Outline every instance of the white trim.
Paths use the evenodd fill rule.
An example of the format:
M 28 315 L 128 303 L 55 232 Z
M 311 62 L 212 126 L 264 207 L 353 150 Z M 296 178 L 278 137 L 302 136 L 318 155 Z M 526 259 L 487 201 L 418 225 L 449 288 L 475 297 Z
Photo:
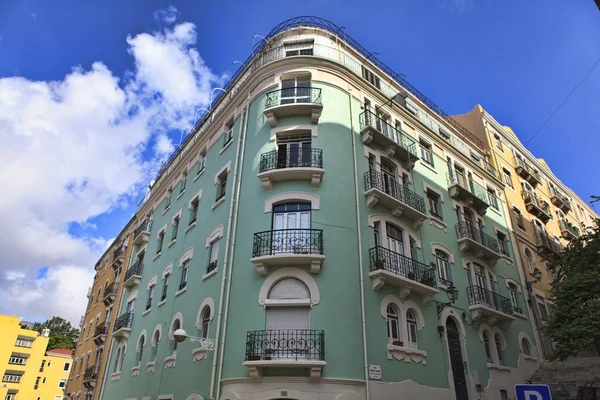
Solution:
M 146 329 L 143 329 L 138 337 L 138 339 L 136 343 L 136 352 L 139 353 L 140 351 L 140 341 L 142 337 L 144 337 L 144 341 L 145 347 L 147 344 L 147 333 Z
M 174 398 L 174 394 L 169 394 L 167 395 L 159 395 L 157 399 L 158 400 L 173 400 Z
M 148 283 L 147 287 L 147 291 L 148 290 L 152 289 L 150 288 L 157 285 L 158 277 L 158 275 L 154 275 L 150 280 Z
M 436 242 L 432 242 L 431 245 L 432 250 L 432 254 L 435 258 L 436 254 L 436 250 L 438 250 L 442 251 L 447 254 L 448 254 L 450 264 L 455 264 L 455 260 L 453 252 L 447 247 L 441 243 Z
M 537 351 L 537 347 L 531 339 L 528 334 L 522 331 L 520 332 L 519 333 L 519 345 L 520 353 L 524 355 L 526 355 L 525 354 L 522 347 L 522 343 L 523 339 L 525 339 L 529 342 L 531 353 L 530 357 L 535 357 L 537 360 L 538 356 Z
M 206 297 L 200 305 L 198 311 L 196 321 L 196 327 L 199 329 L 203 328 L 202 327 L 202 314 L 205 307 L 209 307 L 210 311 L 210 321 L 212 321 L 214 317 L 214 312 L 215 308 L 213 299 L 210 297 Z
M 220 177 L 223 173 L 223 172 L 227 171 L 228 175 L 230 173 L 231 165 L 231 160 L 230 160 L 215 174 L 214 183 L 215 185 L 219 184 L 220 180 L 219 175 Z
M 444 195 L 442 191 L 424 181 L 423 184 L 423 190 L 425 194 L 425 199 L 427 196 L 426 197 L 428 190 L 434 192 L 432 193 L 436 193 L 440 198 L 441 203 L 444 203 Z
M 422 248 L 421 241 L 419 235 L 415 232 L 413 228 L 405 223 L 399 219 L 392 216 L 388 214 L 379 213 L 369 215 L 368 220 L 368 224 L 370 227 L 374 227 L 374 223 L 383 221 L 399 227 L 404 231 L 415 241 L 416 247 L 420 249 Z M 410 244 L 407 239 L 404 244 L 405 248 L 405 254 L 410 254 Z M 381 235 L 385 235 L 385 227 L 381 227 L 380 235 Z M 384 237 L 382 236 L 380 239 Z
M 192 196 L 188 203 L 188 208 L 192 209 L 192 202 L 197 199 L 199 203 L 201 201 L 203 192 L 203 191 L 202 187 L 196 194 Z
M 139 251 L 136 252 L 136 257 L 134 258 L 139 258 L 139 256 L 141 253 L 145 253 L 147 249 L 148 244 L 146 243 L 144 246 L 137 250 Z
M 156 237 L 157 241 L 161 233 L 165 233 L 166 235 L 167 225 L 168 224 L 164 224 L 162 228 L 157 232 Z
M 268 276 L 263 283 L 259 293 L 258 302 L 261 305 L 266 307 L 267 303 L 268 294 L 271 288 L 280 280 L 286 278 L 294 278 L 303 282 L 307 287 L 310 293 L 310 299 L 311 307 L 319 303 L 320 301 L 320 294 L 318 286 L 310 274 L 304 270 L 292 267 L 286 267 L 279 269 Z
M 201 395 L 197 394 L 191 394 L 184 400 L 204 400 L 204 399 Z
M 283 202 L 294 201 L 307 201 L 311 203 L 311 210 L 320 210 L 320 196 L 311 193 L 301 192 L 284 192 L 271 196 L 265 200 L 265 205 L 264 212 L 268 213 L 272 212 L 273 205 L 275 205 Z
M 128 298 L 126 302 L 126 304 L 128 304 L 137 299 L 138 290 L 136 289 L 135 291 L 131 293 L 131 294 Z
M 394 295 L 387 295 L 382 299 L 380 312 L 383 318 L 387 320 L 387 308 L 389 304 L 395 305 L 400 315 L 398 316 L 399 322 L 402 326 L 401 330 L 403 339 L 407 337 L 406 324 L 406 314 L 408 310 L 413 310 L 417 315 L 417 327 L 420 332 L 425 327 L 425 320 L 422 312 L 419 306 L 412 300 L 403 301 Z
M 271 141 L 277 140 L 276 139 L 279 134 L 285 134 L 295 132 L 307 131 L 311 133 L 311 138 L 314 138 L 318 136 L 318 125 L 314 124 L 308 125 L 300 124 L 302 125 L 284 126 L 276 127 L 271 129 L 270 136 Z
M 184 252 L 180 258 L 179 266 L 181 267 L 184 263 L 192 259 L 193 257 L 194 252 L 194 248 L 192 247 L 190 247 Z
M 171 225 L 174 225 L 174 222 L 177 217 L 179 217 L 179 221 L 181 224 L 181 221 L 182 209 L 178 209 L 180 210 L 174 215 L 173 216 L 171 220 Z
M 152 335 L 150 339 L 150 342 L 152 347 L 156 347 L 156 343 L 154 343 L 154 338 L 157 331 L 159 332 L 159 344 L 162 337 L 162 324 L 157 324 L 152 333 Z
M 205 243 L 205 247 L 208 248 L 212 245 L 211 244 L 220 239 L 223 237 L 224 229 L 224 225 L 222 224 L 218 224 L 220 225 L 215 226 L 208 236 Z
M 178 320 L 180 324 L 180 328 L 184 329 L 183 328 L 183 319 L 182 314 L 181 312 L 177 312 L 173 317 L 169 326 L 169 332 L 168 337 L 170 340 L 174 340 L 173 333 L 173 326 L 175 321 Z
M 459 329 L 462 357 L 463 360 L 469 360 L 467 352 L 466 341 L 466 330 L 461 316 L 454 311 L 451 307 L 447 307 L 442 312 L 440 319 L 441 325 L 445 328 L 443 339 L 444 337 L 444 345 L 446 353 L 445 360 L 449 363 L 445 366 L 446 368 L 449 384 L 450 400 L 457 400 L 454 385 L 453 372 L 450 363 L 450 355 L 447 336 L 447 319 L 451 316 Z M 474 394 L 476 393 L 472 375 L 469 373 L 470 368 L 466 368 L 465 372 L 466 384 L 469 398 L 479 398 Z
M 172 273 L 173 265 L 174 264 L 170 263 L 165 268 L 162 274 L 162 278 L 163 280 L 165 279 L 167 275 L 171 275 Z
M 516 286 L 518 293 L 522 293 L 521 287 L 518 281 L 508 277 L 504 277 L 506 286 L 510 290 L 509 284 L 513 284 Z

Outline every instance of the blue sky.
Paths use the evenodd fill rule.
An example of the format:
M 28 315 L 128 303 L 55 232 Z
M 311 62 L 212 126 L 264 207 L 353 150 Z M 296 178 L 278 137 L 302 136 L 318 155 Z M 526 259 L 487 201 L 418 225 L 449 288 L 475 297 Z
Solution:
M 218 86 L 234 71 L 233 60 L 245 60 L 251 49 L 254 34 L 266 35 L 277 23 L 298 15 L 317 15 L 345 27 L 350 35 L 407 79 L 450 114 L 464 113 L 480 102 L 501 124 L 510 125 L 525 143 L 566 96 L 600 55 L 600 12 L 592 0 L 443 0 L 362 2 L 341 0 L 210 2 L 139 0 L 98 2 L 29 0 L 23 1 L 4 0 L 0 5 L 0 90 L 0 144 L 14 165 L 26 165 L 15 154 L 28 156 L 26 182 L 11 180 L 15 169 L 0 164 L 0 182 L 18 188 L 9 212 L 3 213 L 0 201 L 0 236 L 12 235 L 16 241 L 1 251 L 15 254 L 0 257 L 0 284 L 23 290 L 65 292 L 64 277 L 78 277 L 84 287 L 49 306 L 38 293 L 19 301 L 0 301 L 0 312 L 44 318 L 63 311 L 74 321 L 83 308 L 85 293 L 95 260 L 132 215 L 136 198 L 159 163 L 178 140 L 177 130 L 190 125 L 195 108 L 207 104 L 210 88 Z M 600 143 L 598 101 L 600 70 L 598 66 L 528 146 L 535 155 L 546 159 L 555 174 L 587 201 L 591 194 L 600 194 L 600 180 L 596 175 L 596 148 Z M 141 109 L 147 112 L 143 117 L 126 119 L 119 130 L 89 128 L 91 124 L 103 125 L 115 115 L 101 115 L 107 104 L 119 115 Z M 23 261 L 20 256 L 32 246 L 23 227 L 52 236 L 30 257 Z M 193 79 L 188 87 L 168 88 L 168 72 Z M 99 149 L 124 155 L 125 160 L 98 157 Z M 90 97 L 93 104 L 78 114 L 79 104 Z M 17 210 L 27 210 L 25 217 L 12 219 Z M 167 105 L 155 103 L 158 93 Z M 21 234 L 10 234 L 13 223 Z M 109 183 L 118 181 L 121 185 L 114 190 Z M 42 153 L 37 137 L 44 137 Z M 200 67 L 189 60 L 203 60 Z M 62 140 L 46 140 L 56 134 Z M 3 127 L 10 131 L 2 140 Z M 170 64 L 159 56 L 175 61 Z

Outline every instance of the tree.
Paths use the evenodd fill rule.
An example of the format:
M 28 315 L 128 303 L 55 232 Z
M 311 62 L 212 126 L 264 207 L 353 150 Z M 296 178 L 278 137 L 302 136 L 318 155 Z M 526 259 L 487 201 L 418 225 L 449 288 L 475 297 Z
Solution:
M 72 327 L 71 323 L 60 317 L 54 316 L 53 318 L 42 323 L 38 322 L 34 323 L 33 329 L 41 333 L 45 329 L 49 329 L 50 331 L 49 341 L 47 350 L 52 350 L 58 348 L 75 349 L 75 344 L 79 336 L 79 330 Z
M 552 285 L 551 298 L 554 304 L 554 310 L 549 322 L 545 328 L 545 332 L 555 345 L 552 358 L 561 360 L 585 350 L 595 349 L 600 357 L 600 220 L 596 220 L 595 225 L 584 230 L 579 238 L 572 240 L 564 250 L 558 255 L 549 260 L 551 269 L 555 272 L 555 279 Z M 599 197 L 593 196 L 593 202 L 599 201 Z

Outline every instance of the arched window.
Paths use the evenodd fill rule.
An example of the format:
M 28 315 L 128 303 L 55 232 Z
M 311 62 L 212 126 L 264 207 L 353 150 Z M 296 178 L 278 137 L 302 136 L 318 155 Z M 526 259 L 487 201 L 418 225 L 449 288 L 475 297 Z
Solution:
M 495 344 L 498 356 L 498 363 L 502 365 L 504 364 L 503 352 L 502 347 L 502 339 L 499 333 L 496 333 L 494 338 L 495 342 Z
M 179 320 L 180 319 L 175 319 L 173 322 L 171 329 L 171 337 L 175 331 L 181 328 L 181 324 Z M 176 354 L 178 342 L 173 337 L 172 342 L 172 349 L 173 351 L 172 355 L 174 355 Z
M 525 258 L 526 260 L 528 271 L 531 273 L 533 273 L 534 269 L 534 261 L 533 256 L 531 252 L 528 248 L 525 248 L 524 253 Z
M 392 341 L 395 340 L 400 340 L 400 335 L 398 317 L 398 313 L 394 305 L 389 304 L 387 307 L 387 319 L 388 339 Z
M 523 338 L 521 342 L 523 354 L 528 356 L 532 356 L 532 353 L 531 346 L 527 338 Z
M 208 338 L 209 328 L 211 313 L 210 307 L 206 306 L 202 314 L 202 323 L 201 327 L 202 331 L 202 338 Z
M 154 333 L 153 338 L 151 343 L 153 348 L 152 349 L 152 360 L 155 360 L 158 350 L 158 346 L 160 342 L 160 332 L 161 331 L 157 330 Z
M 406 316 L 408 346 L 414 348 L 418 348 L 417 325 L 417 320 L 413 311 L 408 309 Z
M 119 365 L 121 358 L 121 347 L 118 347 L 115 359 L 114 370 L 115 373 L 119 372 Z M 83 366 L 83 361 L 82 364 Z
M 452 284 L 452 281 L 450 273 L 449 258 L 448 254 L 440 250 L 436 250 L 435 252 L 438 274 L 440 283 L 448 286 Z
M 489 336 L 487 330 L 484 330 L 482 334 L 486 357 L 488 363 L 492 363 L 493 361 L 492 355 L 491 352 Z
M 141 365 L 141 363 L 143 359 L 143 355 L 145 344 L 145 337 L 146 336 L 142 335 L 139 340 L 138 346 L 139 350 L 138 355 L 138 361 Z

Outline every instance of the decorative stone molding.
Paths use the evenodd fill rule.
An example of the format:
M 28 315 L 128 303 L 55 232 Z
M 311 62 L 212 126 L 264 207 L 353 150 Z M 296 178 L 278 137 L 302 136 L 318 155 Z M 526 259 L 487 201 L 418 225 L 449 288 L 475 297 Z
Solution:
M 117 381 L 120 380 L 121 373 L 119 372 L 115 372 L 117 373 L 112 373 L 111 376 L 111 382 Z
M 282 202 L 297 201 L 306 201 L 311 203 L 311 210 L 320 210 L 320 196 L 310 193 L 300 192 L 284 192 L 271 196 L 265 200 L 264 213 L 271 213 L 274 205 Z
M 176 364 L 176 355 L 172 355 L 167 357 L 164 359 L 164 367 L 165 369 L 170 368 L 174 368 Z
M 207 356 L 208 351 L 206 349 L 199 347 L 201 348 L 196 348 L 192 350 L 192 361 L 195 362 L 200 361 L 206 358 Z
M 290 267 L 285 267 L 274 272 L 265 279 L 259 293 L 259 297 L 258 301 L 261 306 L 266 306 L 266 301 L 270 290 L 275 283 L 284 278 L 295 278 L 303 282 L 307 287 L 310 293 L 310 305 L 312 306 L 318 304 L 320 300 L 320 293 L 317 284 L 309 273 L 301 269 Z
M 409 347 L 393 345 L 394 344 L 387 344 L 387 354 L 389 360 L 393 359 L 399 360 L 403 360 L 407 362 L 411 362 L 420 363 L 425 365 L 427 362 L 427 354 L 424 350 L 414 349 Z
M 138 364 L 131 369 L 131 373 L 132 377 L 139 376 L 140 370 L 140 364 Z
M 155 369 L 155 361 L 151 361 L 146 364 L 146 373 L 153 373 Z

